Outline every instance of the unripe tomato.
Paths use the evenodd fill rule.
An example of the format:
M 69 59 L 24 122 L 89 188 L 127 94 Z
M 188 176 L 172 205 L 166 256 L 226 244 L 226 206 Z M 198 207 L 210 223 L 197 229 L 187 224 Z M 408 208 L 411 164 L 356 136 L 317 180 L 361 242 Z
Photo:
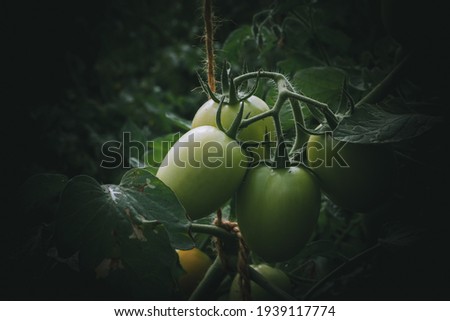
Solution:
M 188 216 L 193 220 L 206 216 L 216 210 L 226 202 L 238 188 L 246 171 L 246 156 L 237 142 L 215 127 L 209 126 L 202 126 L 190 130 L 179 139 L 169 151 L 155 175 L 173 191 L 185 209 Z
M 237 138 L 242 141 L 259 143 L 264 141 L 266 132 L 267 132 L 271 141 L 275 140 L 275 127 L 273 119 L 271 117 L 267 117 L 256 122 L 241 130 L 238 134 Z M 195 128 L 204 125 L 216 126 L 216 116 L 219 104 L 210 99 L 199 108 L 192 121 L 192 128 Z M 244 117 L 251 117 L 269 110 L 268 105 L 261 99 L 256 96 L 252 96 L 244 101 L 244 109 L 243 113 Z M 232 105 L 224 104 L 222 108 L 221 118 L 222 124 L 225 129 L 229 129 L 239 110 L 241 104 L 237 103 Z M 262 145 L 256 148 L 252 148 L 250 157 L 254 153 L 253 157 L 259 159 L 268 158 L 269 154 L 264 152 L 266 150 Z
M 290 293 L 291 291 L 291 283 L 289 277 L 281 270 L 270 266 L 266 264 L 260 264 L 258 265 L 250 265 L 252 267 L 274 285 L 278 287 L 285 292 Z M 252 280 L 250 284 L 251 290 L 251 299 L 255 301 L 261 301 L 274 300 L 278 298 L 276 298 L 253 281 Z M 237 274 L 233 280 L 230 289 L 229 296 L 229 300 L 242 300 L 242 294 L 239 285 L 239 275 Z
M 236 203 L 237 219 L 241 233 L 249 248 L 267 262 L 284 261 L 296 255 L 308 241 L 315 227 L 319 215 L 321 200 L 320 188 L 314 177 L 306 169 L 299 167 L 292 167 L 276 169 L 265 166 L 259 166 L 249 171 L 237 194 Z
M 380 145 L 347 143 L 333 140 L 330 134 L 311 136 L 307 146 L 307 159 L 309 167 L 316 173 L 323 191 L 331 201 L 340 206 L 351 211 L 362 212 L 368 211 L 382 204 L 389 196 L 393 187 L 395 172 L 395 159 L 392 151 L 384 146 Z
M 186 273 L 182 275 L 179 279 L 179 283 L 182 293 L 186 295 L 190 295 L 195 289 L 203 278 L 209 268 L 212 264 L 212 261 L 208 255 L 202 251 L 197 248 L 193 248 L 189 250 L 176 250 L 179 257 L 180 263 L 182 267 Z

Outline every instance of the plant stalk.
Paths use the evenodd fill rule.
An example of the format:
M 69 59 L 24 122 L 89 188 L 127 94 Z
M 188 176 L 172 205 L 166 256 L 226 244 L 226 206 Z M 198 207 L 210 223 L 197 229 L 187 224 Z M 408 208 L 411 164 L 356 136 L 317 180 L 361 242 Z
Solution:
M 216 290 L 226 276 L 227 274 L 225 270 L 219 257 L 217 256 L 213 263 L 208 270 L 202 280 L 196 288 L 189 298 L 189 301 L 193 301 L 204 300 L 210 298 L 212 300 L 211 293 Z

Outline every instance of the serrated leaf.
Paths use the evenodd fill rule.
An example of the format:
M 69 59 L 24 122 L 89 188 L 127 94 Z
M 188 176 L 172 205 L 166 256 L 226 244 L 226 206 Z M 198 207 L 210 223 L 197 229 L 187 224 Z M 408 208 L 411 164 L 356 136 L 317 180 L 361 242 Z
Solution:
M 352 115 L 341 120 L 334 132 L 334 139 L 350 142 L 367 144 L 372 143 L 391 143 L 398 142 L 418 136 L 424 133 L 444 120 L 440 117 L 422 114 L 413 113 L 397 114 L 390 113 L 374 105 L 364 105 L 354 111 Z

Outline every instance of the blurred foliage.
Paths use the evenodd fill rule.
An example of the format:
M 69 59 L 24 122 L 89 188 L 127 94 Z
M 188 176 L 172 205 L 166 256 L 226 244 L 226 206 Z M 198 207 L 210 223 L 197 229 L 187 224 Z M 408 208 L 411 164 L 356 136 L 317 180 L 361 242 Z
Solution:
M 105 182 L 118 182 L 123 171 L 102 170 L 99 166 L 102 158 L 101 147 L 105 141 L 121 139 L 123 126 L 130 122 L 140 129 L 148 141 L 163 134 L 180 130 L 176 122 L 166 113 L 172 113 L 189 120 L 206 98 L 198 88 L 197 72 L 202 72 L 204 62 L 203 27 L 201 1 L 166 1 L 162 2 L 138 0 L 128 1 L 113 0 L 92 3 L 44 1 L 39 3 L 30 2 L 26 4 L 11 3 L 5 4 L 6 29 L 11 46 L 7 49 L 11 74 L 10 89 L 12 129 L 19 125 L 25 137 L 32 137 L 33 145 L 23 141 L 15 143 L 20 169 L 16 172 L 19 184 L 32 174 L 42 172 L 58 172 L 72 176 L 76 174 L 86 174 L 96 177 Z M 221 22 L 216 38 L 218 45 L 237 23 L 250 23 L 253 12 L 248 10 L 249 4 L 237 4 L 223 2 L 216 8 L 218 16 L 224 16 L 231 20 Z M 254 5 L 263 5 L 255 1 Z

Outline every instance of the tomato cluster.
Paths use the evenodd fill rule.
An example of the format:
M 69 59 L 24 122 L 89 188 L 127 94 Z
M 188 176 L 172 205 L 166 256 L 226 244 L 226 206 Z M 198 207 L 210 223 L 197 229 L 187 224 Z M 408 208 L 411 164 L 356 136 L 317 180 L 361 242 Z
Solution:
M 274 168 L 262 163 L 256 166 L 249 166 L 255 160 L 238 142 L 250 142 L 259 144 L 253 150 L 261 160 L 268 157 L 263 142 L 276 136 L 274 124 L 270 117 L 256 121 L 238 133 L 236 140 L 214 126 L 219 105 L 211 99 L 200 108 L 194 117 L 192 129 L 182 136 L 168 153 L 157 173 L 157 177 L 174 191 L 190 219 L 194 220 L 207 216 L 219 208 L 235 194 L 237 217 L 241 232 L 251 249 L 265 260 L 271 262 L 286 260 L 298 253 L 308 240 L 315 226 L 320 210 L 320 189 L 314 176 L 304 167 L 290 166 L 282 168 Z M 269 110 L 268 104 L 256 96 L 251 96 L 242 102 L 243 114 L 254 116 Z M 229 128 L 238 114 L 240 108 L 239 104 L 224 104 L 221 109 L 224 128 Z
M 237 220 L 242 237 L 254 255 L 264 262 L 269 263 L 286 261 L 298 254 L 311 238 L 318 220 L 322 202 L 322 192 L 334 203 L 346 209 L 357 212 L 367 212 L 381 204 L 391 195 L 395 164 L 392 151 L 381 146 L 350 143 L 334 140 L 331 133 L 309 134 L 309 140 L 302 136 L 300 141 L 308 140 L 303 151 L 307 161 L 299 162 L 288 151 L 275 106 L 271 108 L 262 100 L 253 94 L 243 97 L 222 95 L 220 100 L 214 97 L 201 106 L 193 118 L 191 129 L 181 137 L 169 151 L 155 175 L 174 191 L 190 220 L 203 218 L 216 211 L 232 198 Z M 179 252 L 181 264 L 188 274 L 180 282 L 190 293 L 203 276 L 211 262 L 195 249 L 190 252 Z M 266 264 L 253 266 L 281 288 L 289 288 L 289 280 L 283 272 Z M 268 294 L 253 283 L 254 298 L 269 299 Z M 230 295 L 232 299 L 240 296 L 237 278 L 232 283 Z M 274 151 L 266 147 L 275 145 Z M 201 265 L 202 269 L 196 269 L 196 265 Z

